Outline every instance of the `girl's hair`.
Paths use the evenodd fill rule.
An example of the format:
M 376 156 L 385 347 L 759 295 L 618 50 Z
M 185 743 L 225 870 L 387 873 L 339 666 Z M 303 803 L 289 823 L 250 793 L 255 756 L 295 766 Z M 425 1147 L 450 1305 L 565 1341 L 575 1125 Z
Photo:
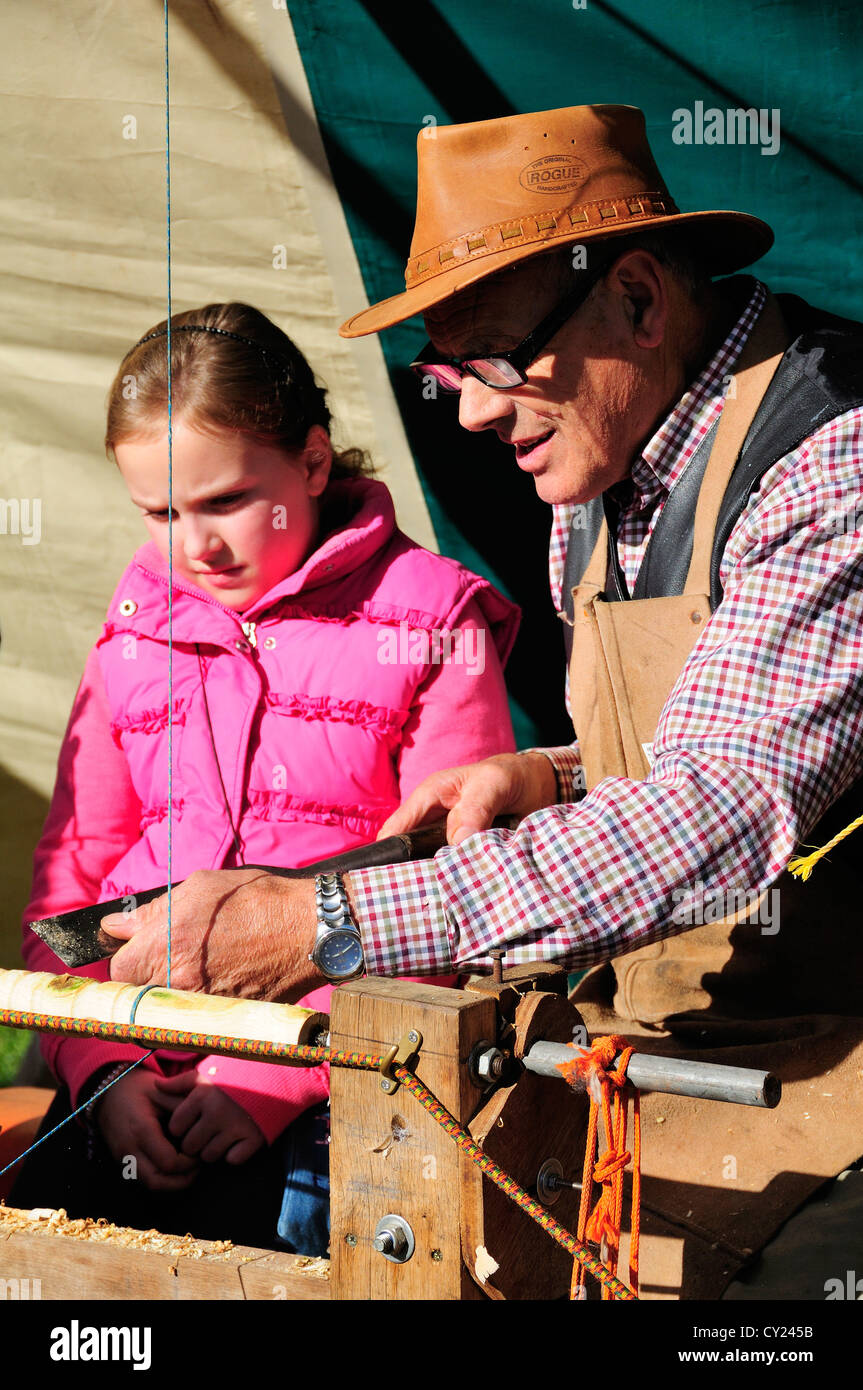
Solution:
M 243 303 L 212 304 L 171 316 L 171 411 L 204 432 L 235 431 L 260 444 L 293 452 L 303 448 L 309 429 L 317 424 L 329 433 L 331 417 L 326 402 L 326 392 L 316 381 L 308 362 L 292 340 L 260 311 Z M 168 415 L 167 320 L 160 321 L 125 355 L 109 391 L 105 445 L 109 458 L 116 444 L 133 439 L 151 437 L 166 428 Z M 373 466 L 363 450 L 352 448 L 333 454 L 332 480 L 373 474 Z

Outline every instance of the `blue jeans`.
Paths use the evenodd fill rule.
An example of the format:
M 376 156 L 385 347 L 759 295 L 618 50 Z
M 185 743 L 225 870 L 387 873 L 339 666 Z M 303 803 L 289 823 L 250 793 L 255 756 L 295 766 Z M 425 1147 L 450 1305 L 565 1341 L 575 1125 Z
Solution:
M 329 1104 L 324 1102 L 300 1115 L 286 1130 L 278 1142 L 283 1157 L 285 1184 L 277 1229 L 280 1244 L 291 1253 L 316 1256 L 327 1256 L 329 1244 Z

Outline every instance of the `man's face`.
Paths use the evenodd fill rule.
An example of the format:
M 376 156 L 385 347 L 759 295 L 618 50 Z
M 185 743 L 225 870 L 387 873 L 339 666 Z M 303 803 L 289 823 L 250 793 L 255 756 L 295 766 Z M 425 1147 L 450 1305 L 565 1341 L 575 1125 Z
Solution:
M 542 351 L 528 369 L 527 384 L 498 391 L 465 374 L 461 387 L 459 420 L 467 430 L 493 429 L 504 442 L 514 445 L 517 466 L 534 477 L 537 493 L 546 503 L 585 502 L 628 474 L 635 450 L 648 433 L 656 414 L 655 394 L 647 389 L 649 364 L 633 333 L 634 300 L 627 297 L 625 283 L 613 274 L 602 278 L 587 300 Z M 517 346 L 587 271 L 570 272 L 561 257 L 538 257 L 512 272 L 488 279 L 428 312 L 425 323 L 434 347 L 444 356 L 463 357 L 507 351 Z

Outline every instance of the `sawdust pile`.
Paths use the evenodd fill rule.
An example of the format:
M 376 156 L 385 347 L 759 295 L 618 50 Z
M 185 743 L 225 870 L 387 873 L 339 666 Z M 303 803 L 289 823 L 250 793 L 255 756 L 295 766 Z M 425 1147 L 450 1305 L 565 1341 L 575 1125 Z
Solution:
M 84 1218 L 70 1219 L 64 1209 L 35 1208 L 30 1210 L 0 1206 L 0 1237 L 17 1233 L 40 1234 L 55 1234 L 76 1239 L 111 1243 L 129 1248 L 196 1259 L 219 1256 L 228 1260 L 234 1248 L 230 1240 L 214 1241 L 198 1240 L 190 1235 L 180 1236 L 164 1234 L 155 1230 L 142 1231 L 114 1225 L 101 1218 Z
M 31 1210 L 6 1207 L 0 1202 L 0 1238 L 17 1233 L 59 1235 L 75 1239 L 110 1243 L 128 1248 L 169 1255 L 173 1260 L 182 1256 L 196 1260 L 221 1258 L 224 1262 L 238 1257 L 240 1264 L 256 1260 L 259 1255 L 241 1254 L 230 1240 L 213 1241 L 198 1239 L 188 1234 L 184 1236 L 165 1234 L 154 1229 L 143 1231 L 111 1224 L 104 1218 L 69 1218 L 64 1209 L 35 1208 Z M 317 1257 L 301 1256 L 294 1257 L 296 1272 L 315 1278 L 329 1279 L 329 1260 Z

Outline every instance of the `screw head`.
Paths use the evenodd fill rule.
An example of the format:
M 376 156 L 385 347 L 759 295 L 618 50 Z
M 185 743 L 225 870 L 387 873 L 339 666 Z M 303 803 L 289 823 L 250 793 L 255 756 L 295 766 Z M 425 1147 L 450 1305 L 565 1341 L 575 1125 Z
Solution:
M 411 1030 L 408 1034 L 408 1039 L 411 1044 L 416 1044 L 418 1041 L 418 1035 L 415 1030 Z
M 441 1262 L 443 1258 L 442 1250 L 438 1249 L 433 1249 L 431 1252 L 431 1259 L 436 1262 Z
M 356 1234 L 352 1233 L 345 1234 L 345 1244 L 351 1247 L 355 1247 L 358 1243 L 358 1238 Z

